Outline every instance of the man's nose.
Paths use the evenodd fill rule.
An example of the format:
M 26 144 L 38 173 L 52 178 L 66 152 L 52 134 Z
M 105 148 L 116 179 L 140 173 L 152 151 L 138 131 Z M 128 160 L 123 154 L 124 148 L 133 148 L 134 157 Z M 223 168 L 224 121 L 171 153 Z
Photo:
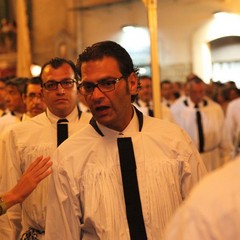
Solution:
M 57 86 L 57 92 L 60 93 L 64 93 L 65 91 L 61 84 L 59 83 Z
M 36 96 L 33 98 L 33 102 L 36 103 L 41 103 L 43 100 L 41 96 Z
M 94 90 L 93 88 L 92 97 L 95 98 L 100 98 L 104 96 L 103 92 L 97 87 L 99 86 L 95 86 Z

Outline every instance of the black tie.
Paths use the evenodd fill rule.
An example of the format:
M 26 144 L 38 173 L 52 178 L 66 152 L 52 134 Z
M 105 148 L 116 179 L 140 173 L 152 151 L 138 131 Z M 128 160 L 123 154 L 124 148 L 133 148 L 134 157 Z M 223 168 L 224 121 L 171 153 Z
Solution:
M 152 117 L 154 116 L 154 113 L 150 106 L 149 102 L 148 101 L 146 105 L 148 109 L 148 115 Z
M 124 195 L 126 207 L 128 224 L 130 233 L 131 240 L 147 240 L 147 237 L 143 217 L 140 196 L 138 186 L 137 176 L 136 171 L 136 166 L 133 148 L 132 142 L 131 138 L 118 138 L 117 140 L 119 153 L 121 170 L 123 186 L 124 190 Z
M 153 117 L 154 115 L 153 109 L 152 111 L 149 107 L 148 109 L 148 112 L 149 116 Z
M 198 130 L 199 142 L 199 151 L 200 153 L 204 152 L 204 136 L 203 131 L 202 120 L 201 113 L 200 113 L 198 104 L 195 104 L 195 108 L 197 109 L 196 112 L 196 117 Z
M 62 142 L 68 138 L 68 120 L 66 119 L 59 119 L 57 123 L 57 146 L 59 146 Z

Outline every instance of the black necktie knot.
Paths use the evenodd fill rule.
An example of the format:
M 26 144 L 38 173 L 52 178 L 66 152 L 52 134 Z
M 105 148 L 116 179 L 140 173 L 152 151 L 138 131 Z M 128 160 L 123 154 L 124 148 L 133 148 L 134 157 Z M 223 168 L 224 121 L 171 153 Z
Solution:
M 68 123 L 68 120 L 64 118 L 65 119 L 60 119 L 56 122 L 59 124 L 64 123 Z

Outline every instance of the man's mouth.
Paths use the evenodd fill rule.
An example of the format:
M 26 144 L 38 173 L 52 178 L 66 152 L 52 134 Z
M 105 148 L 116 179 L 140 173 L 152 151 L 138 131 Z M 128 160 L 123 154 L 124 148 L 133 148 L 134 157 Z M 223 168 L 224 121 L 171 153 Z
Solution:
M 97 107 L 95 108 L 96 112 L 100 112 L 108 109 L 110 108 L 107 106 L 99 106 L 101 107 Z

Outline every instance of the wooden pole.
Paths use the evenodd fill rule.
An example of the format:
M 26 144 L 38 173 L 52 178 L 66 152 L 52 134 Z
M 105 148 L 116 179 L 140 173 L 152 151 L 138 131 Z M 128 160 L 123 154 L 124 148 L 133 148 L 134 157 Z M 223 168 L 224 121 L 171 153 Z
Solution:
M 158 37 L 157 16 L 157 0 L 142 0 L 147 8 L 148 12 L 148 21 L 150 36 L 151 56 L 152 81 L 153 89 L 153 105 L 154 113 L 155 117 L 160 118 L 162 118 L 161 98 L 160 83 L 160 70 L 158 54 Z
M 26 9 L 26 1 L 24 0 L 17 0 L 17 76 L 20 77 L 30 77 L 31 75 L 30 71 L 31 61 L 30 39 L 29 34 L 28 21 Z

